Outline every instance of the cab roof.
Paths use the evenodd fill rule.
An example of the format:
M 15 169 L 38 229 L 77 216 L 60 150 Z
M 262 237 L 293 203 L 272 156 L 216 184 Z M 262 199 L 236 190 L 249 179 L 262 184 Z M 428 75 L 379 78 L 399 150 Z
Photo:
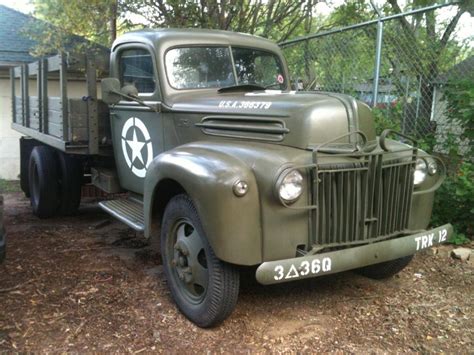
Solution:
M 140 30 L 127 33 L 117 39 L 113 45 L 112 50 L 116 50 L 118 46 L 127 43 L 140 43 L 147 44 L 155 48 L 160 52 L 165 50 L 170 47 L 188 45 L 212 45 L 235 46 L 254 47 L 275 52 L 280 50 L 278 46 L 273 42 L 264 38 L 252 35 L 228 31 L 218 30 L 192 29 L 149 29 L 145 30 Z

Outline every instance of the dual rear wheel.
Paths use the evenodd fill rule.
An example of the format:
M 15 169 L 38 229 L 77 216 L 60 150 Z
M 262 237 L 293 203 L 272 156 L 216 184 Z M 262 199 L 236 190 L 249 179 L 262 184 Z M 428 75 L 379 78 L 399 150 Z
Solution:
M 65 215 L 70 215 L 76 212 L 80 203 L 83 172 L 82 164 L 80 160 L 74 157 L 55 150 L 47 146 L 37 146 L 32 149 L 28 166 L 28 178 L 29 196 L 34 214 L 41 218 L 48 218 L 58 214 Z

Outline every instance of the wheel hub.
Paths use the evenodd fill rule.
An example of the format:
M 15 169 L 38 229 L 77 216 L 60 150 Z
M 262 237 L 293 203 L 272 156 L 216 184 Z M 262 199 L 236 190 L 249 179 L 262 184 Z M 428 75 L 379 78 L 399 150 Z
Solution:
M 190 253 L 188 247 L 184 241 L 180 240 L 175 244 L 174 249 L 175 249 L 174 258 L 171 263 L 175 266 L 179 279 L 189 284 L 194 281 L 192 270 L 192 261 L 189 257 Z

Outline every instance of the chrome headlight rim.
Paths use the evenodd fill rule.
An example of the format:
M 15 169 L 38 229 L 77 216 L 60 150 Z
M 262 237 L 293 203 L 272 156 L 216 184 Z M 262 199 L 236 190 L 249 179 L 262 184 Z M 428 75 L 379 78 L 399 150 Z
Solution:
M 288 168 L 282 171 L 279 175 L 275 185 L 275 193 L 277 197 L 283 205 L 289 205 L 294 203 L 302 196 L 304 188 L 304 177 L 298 169 L 293 167 L 294 168 Z M 292 178 L 296 179 L 296 182 L 299 186 L 299 188 L 295 195 L 291 197 L 282 196 L 282 189 L 285 183 L 285 179 L 290 179 Z M 288 181 L 287 184 L 293 183 Z
M 428 175 L 428 164 L 426 159 L 422 157 L 418 157 L 416 161 L 415 168 L 414 173 L 413 171 L 414 186 L 417 187 L 424 183 L 425 182 Z
M 432 176 L 436 175 L 438 173 L 439 169 L 439 168 L 438 164 L 436 160 L 432 158 L 428 158 L 427 161 L 427 170 L 429 175 Z

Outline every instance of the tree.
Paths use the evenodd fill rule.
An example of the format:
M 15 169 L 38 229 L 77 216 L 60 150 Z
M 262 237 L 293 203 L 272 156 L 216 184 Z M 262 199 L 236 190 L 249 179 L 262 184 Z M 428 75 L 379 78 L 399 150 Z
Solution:
M 392 33 L 392 36 L 403 36 L 405 41 L 411 45 L 405 45 L 403 51 L 404 56 L 400 57 L 400 50 L 393 53 L 390 60 L 396 70 L 400 63 L 406 67 L 411 67 L 418 73 L 419 87 L 419 93 L 421 97 L 419 110 L 426 126 L 429 124 L 434 90 L 433 83 L 440 73 L 440 70 L 446 69 L 443 64 L 452 65 L 453 55 L 458 53 L 449 51 L 450 45 L 458 45 L 450 40 L 462 15 L 466 12 L 472 13 L 474 6 L 472 1 L 465 0 L 458 3 L 458 8 L 456 14 L 446 22 L 445 26 L 440 30 L 436 31 L 436 17 L 434 11 L 430 11 L 414 17 L 412 23 L 405 17 L 399 17 L 397 20 L 401 29 L 401 33 Z M 419 0 L 415 0 L 407 5 L 414 8 L 436 4 L 436 1 Z M 402 10 L 397 0 L 388 0 L 391 12 L 397 14 L 402 13 Z
M 140 16 L 145 23 L 149 23 L 152 27 L 199 28 L 229 30 L 254 34 L 279 41 L 284 40 L 296 33 L 303 23 L 307 9 L 312 7 L 317 1 L 313 0 L 245 0 L 230 1 L 226 0 L 217 1 L 213 0 L 127 0 L 120 3 L 122 13 L 133 14 L 135 18 Z M 127 23 L 131 27 L 137 26 L 137 21 L 132 20 L 129 15 Z
M 35 7 L 34 16 L 42 21 L 36 21 L 32 22 L 27 30 L 30 37 L 38 42 L 38 46 L 33 53 L 37 55 L 43 55 L 48 53 L 97 44 L 109 47 L 115 38 L 117 31 L 117 0 L 83 0 L 79 1 L 59 0 L 32 0 Z M 94 43 L 89 43 L 82 38 L 92 41 Z

